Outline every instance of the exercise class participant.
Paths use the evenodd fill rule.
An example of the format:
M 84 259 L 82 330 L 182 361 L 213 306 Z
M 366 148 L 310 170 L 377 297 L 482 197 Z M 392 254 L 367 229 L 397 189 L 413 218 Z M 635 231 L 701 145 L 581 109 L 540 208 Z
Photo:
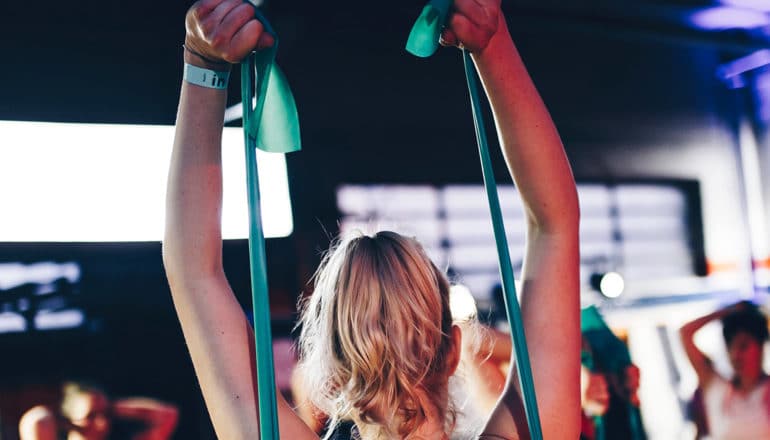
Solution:
M 747 302 L 741 302 L 699 318 L 683 326 L 680 331 L 682 341 L 687 355 L 697 375 L 703 399 L 709 433 L 714 440 L 735 439 L 770 439 L 770 381 L 762 366 L 764 345 L 768 338 L 768 326 L 767 319 L 755 305 Z M 733 373 L 732 378 L 725 378 L 714 369 L 712 361 L 698 349 L 694 342 L 694 334 L 706 324 L 721 319 L 723 327 L 723 335 Z
M 178 420 L 178 409 L 170 404 L 146 397 L 131 397 L 112 400 L 98 387 L 77 380 L 63 383 L 61 401 L 58 407 L 39 405 L 29 409 L 22 416 L 19 423 L 20 440 L 101 440 L 105 439 L 164 440 L 170 439 L 176 428 Z
M 300 359 L 313 402 L 333 420 L 352 420 L 361 439 L 403 438 L 446 439 L 461 429 L 454 423 L 457 410 L 449 398 L 447 384 L 459 361 L 462 335 L 449 316 L 449 283 L 414 239 L 384 231 L 376 234 L 345 239 L 328 252 L 316 276 L 315 290 L 301 312 Z M 497 0 L 457 0 L 443 39 L 446 43 L 460 45 L 471 52 L 493 110 L 503 152 L 528 214 L 527 251 L 521 294 L 523 321 L 527 334 L 544 439 L 578 439 L 580 420 L 580 356 L 578 241 L 578 203 L 574 181 L 559 136 L 517 52 Z M 253 332 L 223 272 L 220 221 L 222 197 L 221 139 L 226 91 L 183 81 L 167 193 L 167 220 L 163 254 L 173 299 L 216 432 L 223 439 L 259 438 Z M 271 45 L 273 41 L 254 17 L 252 6 L 239 0 L 201 0 L 187 12 L 184 62 L 199 68 L 222 72 L 251 52 Z M 510 374 L 504 394 L 484 425 L 476 429 L 482 439 L 516 439 L 529 437 L 515 374 Z M 278 394 L 278 414 L 281 438 L 302 440 L 317 438 Z M 434 152 L 440 158 L 441 145 Z

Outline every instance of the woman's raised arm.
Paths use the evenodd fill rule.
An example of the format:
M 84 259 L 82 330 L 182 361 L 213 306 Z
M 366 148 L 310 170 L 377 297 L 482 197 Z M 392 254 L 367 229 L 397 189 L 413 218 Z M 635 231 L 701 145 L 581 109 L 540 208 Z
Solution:
M 555 127 L 515 47 L 500 9 L 500 0 L 456 0 L 449 28 L 443 35 L 447 43 L 461 43 L 471 54 L 492 107 L 499 138 L 507 164 L 523 200 L 528 220 L 527 241 L 527 254 L 522 277 L 521 308 L 534 378 L 544 439 L 573 439 L 579 437 L 580 407 L 579 252 L 578 247 L 579 208 L 576 189 L 570 166 Z M 514 374 L 510 374 L 508 387 L 484 432 L 509 438 L 520 418 L 521 403 Z M 519 436 L 526 436 L 519 424 Z
M 166 229 L 163 247 L 163 259 L 175 306 L 211 418 L 219 439 L 259 439 L 259 427 L 256 401 L 257 389 L 254 367 L 254 340 L 252 330 L 225 277 L 222 262 L 221 222 L 222 186 L 221 139 L 227 90 L 196 85 L 183 81 L 167 190 L 166 213 Z M 254 49 L 272 44 L 272 37 L 263 32 L 263 27 L 254 17 L 253 5 L 239 0 L 201 0 L 188 11 L 186 23 L 185 63 L 211 71 L 229 72 L 229 62 L 237 62 Z M 304 439 L 317 438 L 293 412 L 279 394 L 279 426 L 283 438 Z

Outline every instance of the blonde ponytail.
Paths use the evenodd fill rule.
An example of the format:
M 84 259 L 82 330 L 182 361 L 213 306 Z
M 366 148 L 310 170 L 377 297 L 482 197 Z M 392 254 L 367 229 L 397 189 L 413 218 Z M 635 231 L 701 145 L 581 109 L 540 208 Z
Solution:
M 447 383 L 451 368 L 448 357 L 452 349 L 452 319 L 449 307 L 449 284 L 444 274 L 433 264 L 417 241 L 385 230 L 372 236 L 361 235 L 342 242 L 328 253 L 317 273 L 314 292 L 302 306 L 300 342 L 300 373 L 313 403 L 330 417 L 332 423 L 342 420 L 353 420 L 365 438 L 406 438 L 421 425 L 430 411 L 446 414 L 445 426 L 448 430 L 454 423 L 455 413 L 448 400 Z

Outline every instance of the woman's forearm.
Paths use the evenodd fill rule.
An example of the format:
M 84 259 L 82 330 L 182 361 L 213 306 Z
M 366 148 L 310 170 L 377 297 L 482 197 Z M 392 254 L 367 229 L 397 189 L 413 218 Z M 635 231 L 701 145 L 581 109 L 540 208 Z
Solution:
M 163 247 L 166 270 L 171 283 L 189 280 L 189 276 L 206 276 L 221 270 L 221 239 L 220 224 L 222 192 L 221 148 L 222 123 L 226 98 L 226 91 L 206 88 L 183 82 L 178 112 L 176 130 L 167 190 L 166 229 Z
M 508 166 L 526 207 L 529 218 L 534 226 L 544 231 L 557 231 L 566 224 L 569 229 L 576 223 L 579 213 L 577 195 L 570 166 L 557 131 L 545 106 L 530 77 L 509 34 L 505 20 L 501 14 L 500 28 L 485 49 L 473 57 L 491 104 L 502 149 Z
M 695 319 L 689 322 L 682 326 L 680 330 L 680 334 L 684 337 L 692 338 L 696 332 L 706 325 L 711 322 L 722 318 L 726 313 L 726 309 L 721 309 Z
M 698 377 L 701 386 L 706 385 L 711 379 L 715 373 L 710 360 L 696 345 L 694 339 L 695 333 L 707 324 L 722 317 L 727 313 L 726 309 L 723 309 L 698 318 L 686 324 L 680 328 L 680 337 L 685 352 Z
M 579 430 L 580 405 L 579 374 L 580 331 L 579 326 L 579 273 L 578 230 L 579 212 L 576 188 L 570 167 L 557 131 L 517 51 L 501 13 L 499 27 L 487 46 L 472 55 L 491 105 L 506 162 L 524 203 L 528 217 L 527 254 L 522 276 L 521 310 L 529 351 L 543 430 L 545 438 L 575 438 Z M 510 384 L 503 401 L 511 403 L 508 408 L 516 408 L 515 384 Z

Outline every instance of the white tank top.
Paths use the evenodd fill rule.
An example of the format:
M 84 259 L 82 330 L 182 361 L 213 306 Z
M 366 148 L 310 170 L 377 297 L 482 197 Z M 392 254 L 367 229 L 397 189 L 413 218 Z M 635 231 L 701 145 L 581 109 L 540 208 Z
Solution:
M 715 375 L 703 392 L 710 433 L 712 440 L 747 440 L 770 439 L 770 380 L 765 379 L 750 392 L 746 394 L 738 393 L 731 384 L 719 375 Z

